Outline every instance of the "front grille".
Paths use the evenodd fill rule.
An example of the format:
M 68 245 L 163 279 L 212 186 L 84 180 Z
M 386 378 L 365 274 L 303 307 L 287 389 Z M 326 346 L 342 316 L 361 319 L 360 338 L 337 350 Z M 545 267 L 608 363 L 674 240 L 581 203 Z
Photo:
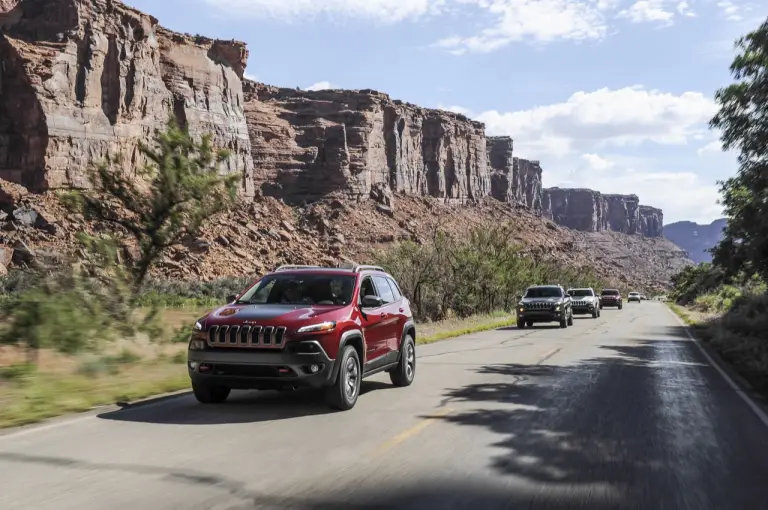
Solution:
M 284 343 L 286 331 L 286 327 L 239 325 L 228 326 L 212 326 L 208 332 L 208 344 L 213 347 L 266 348 L 282 348 Z
M 532 302 L 526 304 L 525 307 L 528 310 L 550 310 L 554 306 L 552 303 L 544 302 Z
M 586 307 L 590 305 L 592 303 L 589 301 L 583 300 L 579 300 L 577 301 L 572 301 L 572 306 L 579 307 Z

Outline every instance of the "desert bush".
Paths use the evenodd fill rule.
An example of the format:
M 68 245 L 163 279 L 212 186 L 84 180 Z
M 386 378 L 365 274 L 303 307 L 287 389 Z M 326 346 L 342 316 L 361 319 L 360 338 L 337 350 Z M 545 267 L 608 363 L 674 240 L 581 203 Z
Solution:
M 428 241 L 421 243 L 403 242 L 378 255 L 375 262 L 384 267 L 396 278 L 404 293 L 412 303 L 417 318 L 421 320 L 441 320 L 452 314 L 462 317 L 478 314 L 487 314 L 499 310 L 509 310 L 528 286 L 535 284 L 558 283 L 564 286 L 589 286 L 599 289 L 606 284 L 588 270 L 568 268 L 543 257 L 536 257 L 526 252 L 513 241 L 513 228 L 507 224 L 493 224 L 476 227 L 463 237 L 452 236 L 437 227 Z

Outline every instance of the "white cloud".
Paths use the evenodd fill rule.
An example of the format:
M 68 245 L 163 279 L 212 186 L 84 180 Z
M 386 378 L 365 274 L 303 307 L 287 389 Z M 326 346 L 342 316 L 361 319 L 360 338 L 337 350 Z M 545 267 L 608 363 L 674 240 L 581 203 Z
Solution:
M 337 88 L 336 86 L 327 81 L 320 81 L 309 86 L 304 89 L 308 91 L 312 91 L 327 90 Z
M 614 5 L 613 1 L 599 0 L 457 0 L 461 3 L 472 4 L 486 11 L 496 17 L 496 22 L 493 26 L 483 29 L 479 34 L 465 37 L 454 36 L 437 41 L 436 46 L 447 49 L 456 55 L 466 52 L 490 52 L 514 42 L 526 39 L 545 42 L 561 39 L 574 40 L 601 39 L 606 35 L 608 28 L 603 12 Z
M 203 0 L 212 6 L 226 13 L 240 17 L 269 18 L 287 21 L 301 20 L 320 15 L 324 15 L 339 18 L 361 18 L 376 22 L 393 23 L 439 13 L 448 0 Z
M 244 74 L 244 78 L 258 83 L 259 79 L 257 75 L 246 72 Z
M 701 156 L 706 154 L 713 153 L 718 153 L 722 152 L 722 143 L 716 140 L 709 143 L 697 149 L 697 154 Z
M 675 8 L 678 13 L 683 16 L 690 17 L 696 17 L 696 14 L 692 11 L 691 6 L 688 2 L 682 1 L 677 4 Z
M 532 159 L 543 159 L 547 156 L 569 154 L 575 151 L 586 152 L 596 147 L 635 145 L 645 142 L 652 142 L 669 145 L 684 144 L 692 137 L 707 130 L 706 123 L 717 110 L 712 100 L 697 92 L 688 92 L 678 95 L 633 86 L 620 89 L 603 88 L 592 92 L 576 92 L 564 102 L 521 111 L 505 113 L 490 111 L 479 114 L 474 118 L 485 123 L 490 134 L 511 136 L 520 142 L 516 143 Z
M 461 106 L 457 106 L 455 105 L 451 106 L 447 106 L 442 104 L 438 104 L 436 108 L 440 110 L 448 111 L 459 114 L 464 115 L 468 117 L 471 117 L 475 114 L 470 110 Z
M 455 33 L 439 40 L 433 45 L 458 55 L 472 52 L 487 53 L 519 41 L 544 43 L 562 40 L 602 40 L 613 28 L 615 14 L 635 22 L 659 22 L 670 24 L 675 16 L 692 16 L 687 0 L 640 0 L 624 10 L 629 0 L 202 0 L 226 15 L 239 18 L 269 18 L 287 22 L 308 21 L 320 16 L 336 20 L 363 20 L 370 23 L 387 24 L 427 19 L 438 16 L 460 16 L 467 21 L 461 26 L 476 27 L 469 33 Z M 479 24 L 471 21 L 473 16 L 477 17 Z
M 634 23 L 653 22 L 658 22 L 667 25 L 671 24 L 674 17 L 674 13 L 666 9 L 664 0 L 639 0 L 628 8 L 619 12 L 619 17 L 623 17 L 627 18 Z
M 638 194 L 642 203 L 663 208 L 666 222 L 688 219 L 707 223 L 722 215 L 722 211 L 717 202 L 719 196 L 714 177 L 708 181 L 689 171 L 679 171 L 680 166 L 696 161 L 695 148 L 713 138 L 706 125 L 716 110 L 714 102 L 703 94 L 695 92 L 672 94 L 637 86 L 618 89 L 601 89 L 589 92 L 576 92 L 563 102 L 512 112 L 489 111 L 471 116 L 485 123 L 490 135 L 510 135 L 515 141 L 516 156 L 543 161 L 545 186 L 584 187 L 607 193 Z M 677 151 L 675 159 L 648 156 L 628 157 L 626 151 L 640 144 L 655 144 Z M 451 107 L 455 111 L 470 111 L 461 107 Z M 698 172 L 703 165 L 696 162 Z M 680 158 L 680 152 L 688 155 Z
M 720 0 L 717 4 L 726 18 L 731 21 L 739 21 L 743 19 L 742 15 L 740 14 L 741 8 L 729 0 Z
M 615 163 L 608 159 L 602 157 L 597 154 L 588 153 L 586 154 L 582 154 L 580 158 L 586 164 L 588 169 L 599 171 L 603 171 L 614 167 Z

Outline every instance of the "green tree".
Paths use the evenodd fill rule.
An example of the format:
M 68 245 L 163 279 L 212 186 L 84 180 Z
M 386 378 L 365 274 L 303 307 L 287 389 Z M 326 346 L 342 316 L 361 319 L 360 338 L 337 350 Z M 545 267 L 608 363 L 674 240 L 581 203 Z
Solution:
M 139 151 L 147 163 L 137 168 L 135 177 L 124 172 L 119 158 L 109 158 L 91 171 L 92 189 L 72 191 L 66 198 L 69 205 L 82 213 L 88 219 L 115 225 L 125 230 L 138 243 L 139 255 L 131 269 L 133 292 L 136 297 L 151 268 L 169 247 L 180 242 L 186 236 L 197 235 L 203 221 L 213 215 L 229 208 L 234 202 L 241 174 L 233 173 L 223 176 L 218 172 L 230 155 L 227 150 L 216 150 L 212 147 L 210 134 L 197 141 L 172 118 L 166 130 L 157 132 L 154 138 L 155 147 L 140 144 Z
M 720 110 L 711 121 L 710 126 L 721 131 L 721 139 L 724 150 L 738 150 L 739 169 L 736 176 L 719 183 L 725 214 L 728 220 L 723 239 L 713 250 L 713 262 L 725 269 L 728 275 L 757 272 L 764 277 L 768 276 L 768 107 L 768 19 L 755 30 L 736 41 L 737 55 L 729 68 L 736 82 L 717 91 L 715 98 Z

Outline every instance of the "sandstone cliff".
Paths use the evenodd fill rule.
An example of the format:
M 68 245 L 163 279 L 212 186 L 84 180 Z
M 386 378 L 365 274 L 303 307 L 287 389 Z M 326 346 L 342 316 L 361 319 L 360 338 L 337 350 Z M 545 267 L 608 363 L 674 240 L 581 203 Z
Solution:
M 540 213 L 542 209 L 542 170 L 539 162 L 513 157 L 513 141 L 510 136 L 487 137 L 486 146 L 488 157 L 488 162 L 491 174 L 491 196 L 495 199 L 515 205 L 523 206 L 536 213 Z
M 371 90 L 353 91 L 342 90 L 306 91 L 273 87 L 256 83 L 247 83 L 245 108 L 255 166 L 255 181 L 268 194 L 276 194 L 294 202 L 311 201 L 338 192 L 351 199 L 367 198 L 376 186 L 385 186 L 395 192 L 439 198 L 451 202 L 464 202 L 489 195 L 491 186 L 487 164 L 484 125 L 458 114 L 422 108 L 391 99 L 388 95 Z
M 252 193 L 252 167 L 241 80 L 248 52 L 242 43 L 184 36 L 170 32 L 158 26 L 156 19 L 115 1 L 107 0 L 25 0 L 15 8 L 19 15 L 4 22 L 5 29 L 0 36 L 0 57 L 3 63 L 0 73 L 0 177 L 20 183 L 33 190 L 88 185 L 84 168 L 110 155 L 123 154 L 126 171 L 134 168 L 138 162 L 137 142 L 148 140 L 154 129 L 163 125 L 171 112 L 194 133 L 212 133 L 216 145 L 229 148 L 233 154 L 223 170 L 242 173 L 244 193 Z
M 544 216 L 563 226 L 577 230 L 589 232 L 598 232 L 608 230 L 631 235 L 638 234 L 648 237 L 662 237 L 663 214 L 660 209 L 639 204 L 639 198 L 635 195 L 603 194 L 595 190 L 575 188 L 566 189 L 554 187 L 544 190 L 543 196 Z
M 703 225 L 688 221 L 683 221 L 674 223 L 664 226 L 664 237 L 688 252 L 692 260 L 697 263 L 706 262 L 711 262 L 712 256 L 708 250 L 713 248 L 723 239 L 723 230 L 726 226 L 727 220 L 723 218 L 714 221 L 707 225 Z

